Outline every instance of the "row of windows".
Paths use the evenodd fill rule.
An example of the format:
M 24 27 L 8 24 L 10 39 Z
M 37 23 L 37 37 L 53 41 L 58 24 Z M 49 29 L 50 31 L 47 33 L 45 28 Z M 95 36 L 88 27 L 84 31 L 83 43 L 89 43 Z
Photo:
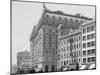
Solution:
M 90 32 L 95 30 L 95 26 L 94 25 L 90 27 L 87 27 L 87 30 L 85 27 L 83 30 L 83 34 L 85 34 L 87 32 L 85 31 Z
M 73 57 L 80 56 L 81 55 L 81 51 L 75 51 L 77 52 L 73 52 L 64 54 L 58 54 L 58 59 L 60 59 L 69 58 L 70 56 L 75 56 Z M 71 55 L 71 54 L 72 54 L 73 55 Z
M 93 57 L 89 57 L 88 59 L 87 57 L 87 62 L 95 62 L 95 59 L 97 58 Z M 83 63 L 86 63 L 86 58 L 83 58 Z
M 74 63 L 80 63 L 80 59 L 71 59 L 73 60 L 68 60 L 62 61 L 57 63 L 58 67 L 61 63 L 61 66 L 66 65 L 68 65 Z
M 93 42 L 87 42 L 87 47 L 90 47 L 95 46 L 95 41 L 91 41 Z M 83 43 L 83 48 L 86 48 L 86 43 Z
M 64 19 L 60 17 L 58 18 L 57 18 L 54 16 L 53 15 L 51 19 L 47 14 L 45 17 L 45 21 L 48 22 L 50 21 L 51 23 L 51 21 L 57 23 L 62 23 L 67 24 L 69 21 L 72 25 L 73 22 L 74 26 L 76 22 L 76 25 L 83 23 L 82 19 L 81 21 L 80 21 L 76 19 L 77 20 L 70 19 L 70 20 L 66 18 L 64 18 Z M 58 22 L 55 22 L 56 21 Z
M 61 40 L 63 41 L 59 41 L 58 44 L 65 45 L 65 44 L 69 44 L 70 43 L 69 40 Z M 80 35 L 79 37 L 75 37 L 73 38 L 73 42 L 76 42 L 77 40 L 77 42 L 81 40 L 81 39 Z
M 87 40 L 95 38 L 95 33 L 87 35 Z M 83 36 L 83 41 L 86 41 L 86 36 Z
M 87 51 L 87 55 L 95 54 L 95 49 L 92 49 Z M 86 55 L 86 51 L 83 51 L 83 55 Z
M 70 50 L 70 46 L 66 46 L 68 47 L 64 47 L 60 49 L 58 49 L 58 52 L 62 52 L 69 51 Z M 76 45 L 72 45 L 71 47 L 74 51 L 75 50 L 79 48 L 81 48 L 81 44 L 74 44 Z

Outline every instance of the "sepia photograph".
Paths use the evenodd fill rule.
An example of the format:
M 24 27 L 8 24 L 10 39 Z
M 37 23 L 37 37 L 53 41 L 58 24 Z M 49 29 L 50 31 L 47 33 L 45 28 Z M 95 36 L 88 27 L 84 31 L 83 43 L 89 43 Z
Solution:
M 13 0 L 12 0 L 11 3 L 11 27 L 10 25 L 11 31 L 11 75 L 26 74 L 44 73 L 57 72 L 77 71 L 90 70 L 95 70 L 96 68 L 96 6 L 94 5 L 75 4 L 65 3 L 42 2 L 36 1 Z

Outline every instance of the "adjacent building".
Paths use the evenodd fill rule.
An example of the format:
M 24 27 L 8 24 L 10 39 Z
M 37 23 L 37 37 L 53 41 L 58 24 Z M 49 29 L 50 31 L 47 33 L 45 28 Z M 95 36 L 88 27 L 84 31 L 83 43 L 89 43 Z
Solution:
M 58 37 L 58 42 L 57 57 L 57 68 L 58 70 L 63 68 L 66 67 L 68 68 L 71 64 L 78 64 L 80 67 L 82 63 L 82 59 L 81 61 L 82 57 L 82 48 L 81 50 L 82 46 L 82 37 L 81 30 L 77 28 L 73 27 L 67 27 L 66 29 L 66 34 L 63 35 L 62 30 L 65 30 L 63 29 L 67 26 L 63 26 L 63 25 L 59 28 Z
M 17 61 L 18 69 L 24 69 L 25 70 L 29 68 L 32 68 L 32 57 L 31 53 L 27 51 L 22 51 L 24 52 L 18 52 L 17 55 Z
M 96 28 L 95 30 L 96 26 L 96 21 L 94 20 L 90 21 L 87 22 L 82 24 L 80 28 L 82 31 L 82 64 L 85 65 L 85 64 L 90 66 L 90 68 L 95 68 L 96 66 L 95 67 L 96 61 Z M 91 67 L 92 66 L 94 67 Z

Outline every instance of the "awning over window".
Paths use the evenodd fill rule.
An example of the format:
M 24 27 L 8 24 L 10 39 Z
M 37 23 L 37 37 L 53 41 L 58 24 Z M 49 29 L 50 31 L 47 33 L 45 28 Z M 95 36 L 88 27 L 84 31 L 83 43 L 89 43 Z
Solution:
M 38 64 L 35 69 L 36 72 L 40 71 L 42 68 L 42 64 Z
M 42 66 L 42 64 L 40 64 L 39 63 L 38 68 L 41 68 Z
M 76 69 L 76 64 L 71 64 L 68 69 L 71 70 L 72 69 Z
M 89 67 L 89 69 L 93 69 L 97 66 L 95 64 L 91 64 Z
M 62 69 L 64 70 L 62 71 L 65 71 L 69 68 L 66 67 Z
M 34 71 L 38 72 L 41 71 L 42 68 L 38 68 Z
M 82 65 L 80 68 L 80 70 L 82 70 L 86 68 L 86 65 Z

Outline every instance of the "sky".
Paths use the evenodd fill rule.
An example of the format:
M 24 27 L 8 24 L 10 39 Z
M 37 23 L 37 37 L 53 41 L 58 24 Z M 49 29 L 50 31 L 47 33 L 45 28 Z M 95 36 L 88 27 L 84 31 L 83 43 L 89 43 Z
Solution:
M 37 24 L 42 14 L 43 10 L 43 3 L 27 2 L 23 2 L 13 1 L 12 4 L 12 65 L 17 64 L 17 52 L 21 51 L 25 51 L 26 50 L 30 51 L 30 43 L 29 39 L 34 25 L 38 25 Z M 64 12 L 64 13 L 71 14 L 81 13 L 82 14 L 85 16 L 92 18 L 96 17 L 95 16 L 95 7 L 91 6 L 87 6 L 73 5 L 65 4 L 67 5 L 59 4 L 51 4 L 45 3 L 45 4 L 48 10 L 49 9 L 53 11 L 60 10 Z

